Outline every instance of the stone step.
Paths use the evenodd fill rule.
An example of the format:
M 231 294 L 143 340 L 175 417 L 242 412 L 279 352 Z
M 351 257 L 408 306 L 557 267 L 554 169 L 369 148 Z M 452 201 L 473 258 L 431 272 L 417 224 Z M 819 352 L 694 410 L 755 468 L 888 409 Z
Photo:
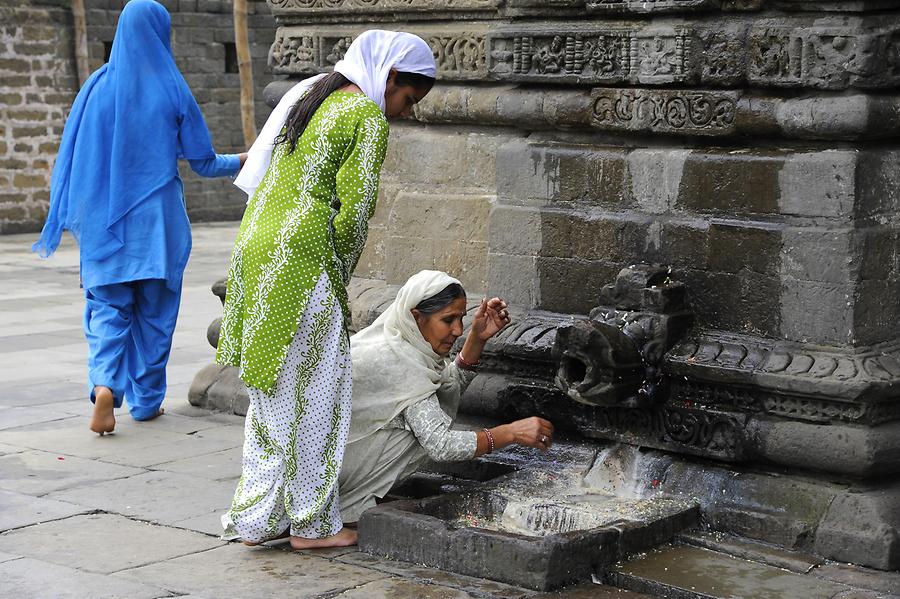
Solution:
M 856 591 L 847 586 L 745 559 L 699 547 L 678 545 L 669 545 L 642 554 L 629 561 L 619 564 L 607 571 L 605 578 L 607 583 L 624 589 L 670 599 L 829 599 L 875 597 L 880 595 Z

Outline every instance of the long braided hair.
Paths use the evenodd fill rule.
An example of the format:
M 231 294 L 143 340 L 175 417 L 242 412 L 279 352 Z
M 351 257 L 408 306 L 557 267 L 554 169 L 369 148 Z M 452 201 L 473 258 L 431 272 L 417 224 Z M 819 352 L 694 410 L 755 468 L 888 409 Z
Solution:
M 293 152 L 300 137 L 305 130 L 316 111 L 325 99 L 333 92 L 352 83 L 342 74 L 335 71 L 316 81 L 292 108 L 288 114 L 283 131 L 275 138 L 275 144 L 288 143 L 288 154 Z M 430 90 L 436 79 L 422 74 L 398 71 L 394 81 L 397 86 L 411 86 L 417 89 L 423 89 Z

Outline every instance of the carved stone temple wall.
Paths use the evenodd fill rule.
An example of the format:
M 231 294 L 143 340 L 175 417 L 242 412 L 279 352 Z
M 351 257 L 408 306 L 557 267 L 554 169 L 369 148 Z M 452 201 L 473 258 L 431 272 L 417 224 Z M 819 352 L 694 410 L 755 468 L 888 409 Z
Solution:
M 591 439 L 614 440 L 743 467 L 782 470 L 791 489 L 804 477 L 836 483 L 844 490 L 816 510 L 831 525 L 831 540 L 814 548 L 829 557 L 886 568 L 900 568 L 900 257 L 897 249 L 900 184 L 900 6 L 883 0 L 268 0 L 278 26 L 269 59 L 274 72 L 297 78 L 329 70 L 359 32 L 372 27 L 412 31 L 430 42 L 438 61 L 438 83 L 407 122 L 393 125 L 377 211 L 357 274 L 355 317 L 372 315 L 388 296 L 378 285 L 396 285 L 421 268 L 442 268 L 459 276 L 472 294 L 503 294 L 513 306 L 516 320 L 490 347 L 484 370 L 464 397 L 464 410 L 505 418 L 539 412 Z M 603 290 L 623 268 L 636 263 L 669 264 L 672 278 L 684 284 L 694 323 L 660 359 L 663 392 L 649 401 L 575 403 L 555 385 L 557 333 L 611 298 Z M 781 521 L 770 512 L 742 532 L 771 541 Z M 822 538 L 814 529 L 797 535 L 798 543 Z M 267 91 L 276 98 L 287 86 L 275 82 Z M 626 322 L 632 306 L 616 305 Z

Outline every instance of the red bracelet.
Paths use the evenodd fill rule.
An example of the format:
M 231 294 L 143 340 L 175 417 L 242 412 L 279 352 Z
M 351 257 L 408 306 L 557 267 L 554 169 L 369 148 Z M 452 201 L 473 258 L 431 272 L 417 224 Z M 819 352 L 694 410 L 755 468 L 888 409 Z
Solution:
M 472 371 L 477 371 L 479 363 L 471 363 L 464 359 L 461 351 L 457 353 L 456 360 L 457 365 L 460 369 Z
M 487 427 L 482 429 L 486 434 L 489 446 L 489 449 L 487 453 L 492 453 L 495 448 L 493 437 L 491 432 Z

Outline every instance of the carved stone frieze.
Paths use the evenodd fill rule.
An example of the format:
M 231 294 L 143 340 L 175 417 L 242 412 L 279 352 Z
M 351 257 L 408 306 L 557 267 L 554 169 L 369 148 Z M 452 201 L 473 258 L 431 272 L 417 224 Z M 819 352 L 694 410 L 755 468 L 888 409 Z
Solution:
M 592 95 L 592 126 L 602 129 L 618 131 L 651 131 L 661 133 L 720 136 L 733 134 L 735 130 L 738 96 L 737 92 L 719 92 L 678 90 L 628 89 L 597 88 Z
M 305 16 L 312 14 L 375 14 L 418 13 L 458 11 L 474 11 L 495 10 L 502 4 L 502 0 L 267 0 L 275 17 Z
M 445 83 L 436 85 L 425 99 L 415 106 L 414 115 L 419 122 L 465 125 L 501 125 L 525 130 L 574 129 L 582 130 L 590 126 L 604 131 L 645 133 L 674 136 L 775 137 L 790 139 L 826 139 L 831 140 L 880 139 L 900 135 L 900 120 L 880 117 L 900 111 L 900 94 L 822 93 L 811 97 L 785 98 L 773 95 L 723 90 L 658 89 L 643 87 L 609 87 L 586 89 L 563 89 L 511 84 L 478 87 Z M 848 113 L 855 113 L 858 118 L 847 118 Z
M 719 10 L 734 11 L 744 11 L 759 10 L 763 4 L 763 0 L 588 0 L 586 6 L 589 12 L 601 14 L 656 14 L 690 12 L 703 12 Z
M 624 83 L 641 85 L 700 84 L 722 87 L 752 85 L 778 87 L 806 87 L 830 89 L 893 87 L 900 84 L 900 23 L 887 27 L 870 19 L 858 18 L 849 23 L 826 20 L 816 23 L 805 21 L 794 26 L 785 26 L 783 21 L 739 19 L 715 28 L 694 25 L 691 21 L 650 22 L 641 25 L 601 22 L 589 25 L 555 24 L 551 27 L 499 27 L 488 34 L 488 70 L 491 78 L 508 81 L 615 85 Z
M 848 87 L 882 87 L 900 85 L 900 24 L 889 27 L 876 26 L 870 20 L 855 22 L 856 27 L 842 24 L 801 27 L 784 26 L 783 21 L 770 20 L 755 24 L 749 35 L 748 81 L 753 84 L 768 86 L 802 86 L 829 89 L 844 89 Z
M 269 53 L 269 63 L 275 73 L 307 76 L 331 70 L 344 55 L 351 42 L 366 27 L 335 28 L 280 27 Z M 460 80 L 480 79 L 486 76 L 485 45 L 484 34 L 470 24 L 465 30 L 458 31 L 424 26 L 410 29 L 428 42 L 434 52 L 438 69 L 437 74 L 439 79 Z
M 689 29 L 680 27 L 652 26 L 637 29 L 615 25 L 602 25 L 590 28 L 573 29 L 562 27 L 557 30 L 490 32 L 488 43 L 489 74 L 493 79 L 521 81 L 557 81 L 577 83 L 631 83 L 664 84 L 694 81 L 696 77 L 695 60 L 693 56 L 697 49 L 697 39 Z
M 900 344 L 894 343 L 882 346 L 871 346 L 864 351 L 846 352 L 807 349 L 789 346 L 783 343 L 776 345 L 770 341 L 756 338 L 724 337 L 711 335 L 690 338 L 679 343 L 668 355 L 668 363 L 681 374 L 684 367 L 689 367 L 694 371 L 709 367 L 724 367 L 755 375 L 789 376 L 805 380 L 831 380 L 849 385 L 891 384 L 900 377 Z
M 655 408 L 619 408 L 609 407 L 597 408 L 588 414 L 580 429 L 583 435 L 608 438 L 666 449 L 677 449 L 691 453 L 727 459 L 743 459 L 745 452 L 744 441 L 747 416 L 715 412 L 710 410 L 686 409 L 662 406 Z

